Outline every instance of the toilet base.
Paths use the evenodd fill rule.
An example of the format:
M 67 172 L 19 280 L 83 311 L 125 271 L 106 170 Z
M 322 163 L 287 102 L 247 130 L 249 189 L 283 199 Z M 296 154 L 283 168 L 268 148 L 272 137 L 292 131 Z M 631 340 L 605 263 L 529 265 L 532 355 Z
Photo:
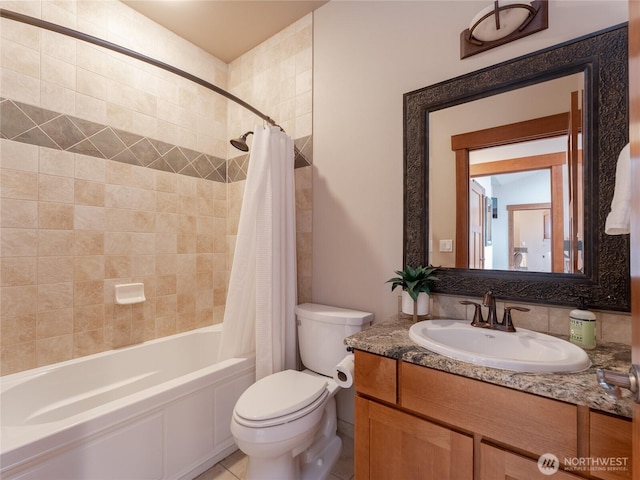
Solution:
M 285 454 L 274 457 L 263 457 L 248 455 L 247 480 L 325 480 L 330 474 L 340 455 L 342 448 L 342 440 L 337 435 L 337 419 L 335 398 L 331 397 L 328 401 L 314 436 L 309 439 L 307 444 L 301 438 L 302 442 L 297 449 L 290 450 Z
M 267 458 L 253 457 L 249 456 L 246 476 L 247 480 L 300 480 L 300 473 L 299 462 L 297 458 L 291 458 L 290 451 L 289 453 L 273 458 Z
M 327 478 L 339 458 L 342 448 L 342 441 L 339 436 L 335 436 L 326 444 L 324 448 L 315 459 L 304 464 L 302 468 L 302 480 L 323 480 Z
M 342 440 L 337 435 L 322 444 L 324 448 L 320 451 L 315 451 L 311 459 L 305 452 L 294 458 L 291 457 L 291 452 L 276 458 L 249 457 L 246 476 L 247 480 L 325 480 L 330 474 L 340 455 L 342 448 Z

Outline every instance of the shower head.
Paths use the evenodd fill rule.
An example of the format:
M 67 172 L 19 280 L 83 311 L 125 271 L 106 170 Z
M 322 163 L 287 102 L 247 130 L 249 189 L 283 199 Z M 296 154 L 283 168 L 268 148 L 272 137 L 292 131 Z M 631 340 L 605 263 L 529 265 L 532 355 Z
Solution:
M 249 150 L 249 148 L 246 142 L 247 136 L 254 133 L 252 131 L 248 131 L 240 137 L 239 138 L 230 140 L 231 145 L 232 145 L 236 148 L 244 152 L 250 151 Z

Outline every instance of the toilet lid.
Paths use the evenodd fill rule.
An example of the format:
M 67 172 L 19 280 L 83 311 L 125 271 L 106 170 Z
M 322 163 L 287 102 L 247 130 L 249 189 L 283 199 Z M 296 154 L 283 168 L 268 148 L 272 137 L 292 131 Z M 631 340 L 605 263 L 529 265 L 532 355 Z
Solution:
M 252 421 L 261 421 L 284 416 L 301 409 L 312 403 L 326 391 L 327 379 L 323 377 L 314 376 L 293 370 L 286 370 L 265 377 L 252 385 L 241 395 L 235 406 L 235 413 L 242 418 Z

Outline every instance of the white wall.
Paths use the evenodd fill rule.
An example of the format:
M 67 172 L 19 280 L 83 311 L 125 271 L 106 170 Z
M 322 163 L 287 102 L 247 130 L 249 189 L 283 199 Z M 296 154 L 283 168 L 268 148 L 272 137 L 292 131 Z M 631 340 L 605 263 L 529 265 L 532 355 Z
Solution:
M 391 293 L 389 285 L 385 283 L 402 264 L 403 240 L 403 94 L 442 81 L 627 21 L 627 0 L 550 0 L 549 28 L 515 42 L 463 60 L 459 60 L 459 35 L 476 13 L 491 1 L 348 1 L 332 0 L 314 13 L 314 85 L 313 130 L 314 137 L 313 224 L 313 301 L 371 311 L 379 321 L 397 312 L 397 292 Z

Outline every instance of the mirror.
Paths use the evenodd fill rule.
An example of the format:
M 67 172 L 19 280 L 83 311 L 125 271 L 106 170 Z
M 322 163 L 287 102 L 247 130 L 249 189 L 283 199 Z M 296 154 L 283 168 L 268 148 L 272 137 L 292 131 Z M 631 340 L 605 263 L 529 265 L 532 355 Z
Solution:
M 437 203 L 442 207 L 431 212 L 429 220 L 429 261 L 434 265 L 451 267 L 510 270 L 507 257 L 518 252 L 507 251 L 508 240 L 507 208 L 513 204 L 548 202 L 552 204 L 552 238 L 545 239 L 542 230 L 535 240 L 535 251 L 529 252 L 530 262 L 529 270 L 564 273 L 580 271 L 572 258 L 563 262 L 563 241 L 583 242 L 582 209 L 573 210 L 571 179 L 575 176 L 575 185 L 582 185 L 581 127 L 583 122 L 579 94 L 584 88 L 583 73 L 578 73 L 432 112 L 429 121 L 429 157 L 439 160 L 429 164 L 429 200 L 431 204 Z M 573 117 L 575 126 L 576 154 L 572 155 L 570 137 Z M 488 213 L 477 206 L 492 200 L 496 208 Z M 493 240 L 485 235 L 488 226 L 492 226 Z M 468 216 L 470 225 L 456 225 Z M 464 170 L 458 171 L 458 160 L 465 162 Z M 441 240 L 446 240 L 445 249 L 440 246 Z M 575 104 L 575 115 L 570 115 Z M 567 251 L 572 256 L 573 248 Z
M 431 264 L 443 267 L 434 292 L 481 297 L 488 289 L 504 300 L 574 306 L 578 296 L 585 296 L 590 307 L 616 311 L 630 311 L 629 237 L 604 235 L 604 225 L 613 194 L 617 156 L 628 140 L 627 26 L 619 26 L 409 93 L 404 96 L 405 195 L 404 214 L 404 259 L 406 264 Z M 495 114 L 501 104 L 516 105 L 508 97 L 526 89 L 541 90 L 550 88 L 556 82 L 569 84 L 570 91 L 579 91 L 579 136 L 574 142 L 580 163 L 581 176 L 570 176 L 576 183 L 571 207 L 574 217 L 571 231 L 565 218 L 556 211 L 556 202 L 549 198 L 501 200 L 499 196 L 485 194 L 473 209 L 470 204 L 472 179 L 480 179 L 470 158 L 480 149 L 513 142 L 493 142 L 488 129 L 540 119 L 543 126 L 567 113 L 566 103 L 557 111 L 540 110 L 549 101 L 529 102 L 536 109 L 525 112 L 511 107 Z M 498 236 L 499 230 L 509 230 L 508 221 L 518 217 L 518 205 L 530 206 L 550 203 L 547 218 L 542 214 L 542 245 L 547 240 L 551 266 L 549 271 L 542 267 L 535 271 L 521 267 L 540 261 L 541 245 L 536 251 L 536 262 L 531 251 L 524 252 L 513 237 Z M 469 212 L 476 209 L 482 212 L 477 223 L 479 252 L 494 251 L 491 270 L 469 262 L 474 241 Z M 456 110 L 472 107 L 477 103 L 492 115 L 464 114 L 456 132 L 442 132 L 438 118 Z M 479 131 L 486 145 L 452 149 L 458 137 Z M 472 123 L 487 116 L 506 119 L 489 125 Z M 561 193 L 563 209 L 569 209 L 566 203 L 568 184 Z M 523 158 L 522 163 L 532 163 L 529 155 L 517 154 L 508 158 Z M 505 229 L 496 223 L 502 216 L 507 221 Z M 445 248 L 451 246 L 451 252 L 440 252 L 441 239 Z M 447 262 L 433 253 L 448 253 Z M 496 249 L 499 244 L 506 244 L 504 254 Z M 506 258 L 495 264 L 495 253 Z M 493 219 L 495 197 L 498 217 Z M 565 256 L 569 257 L 570 266 L 565 266 Z M 438 172 L 444 164 L 447 173 Z M 449 150 L 442 154 L 442 143 Z M 535 134 L 527 140 L 540 139 Z M 565 230 L 574 232 L 566 238 Z

